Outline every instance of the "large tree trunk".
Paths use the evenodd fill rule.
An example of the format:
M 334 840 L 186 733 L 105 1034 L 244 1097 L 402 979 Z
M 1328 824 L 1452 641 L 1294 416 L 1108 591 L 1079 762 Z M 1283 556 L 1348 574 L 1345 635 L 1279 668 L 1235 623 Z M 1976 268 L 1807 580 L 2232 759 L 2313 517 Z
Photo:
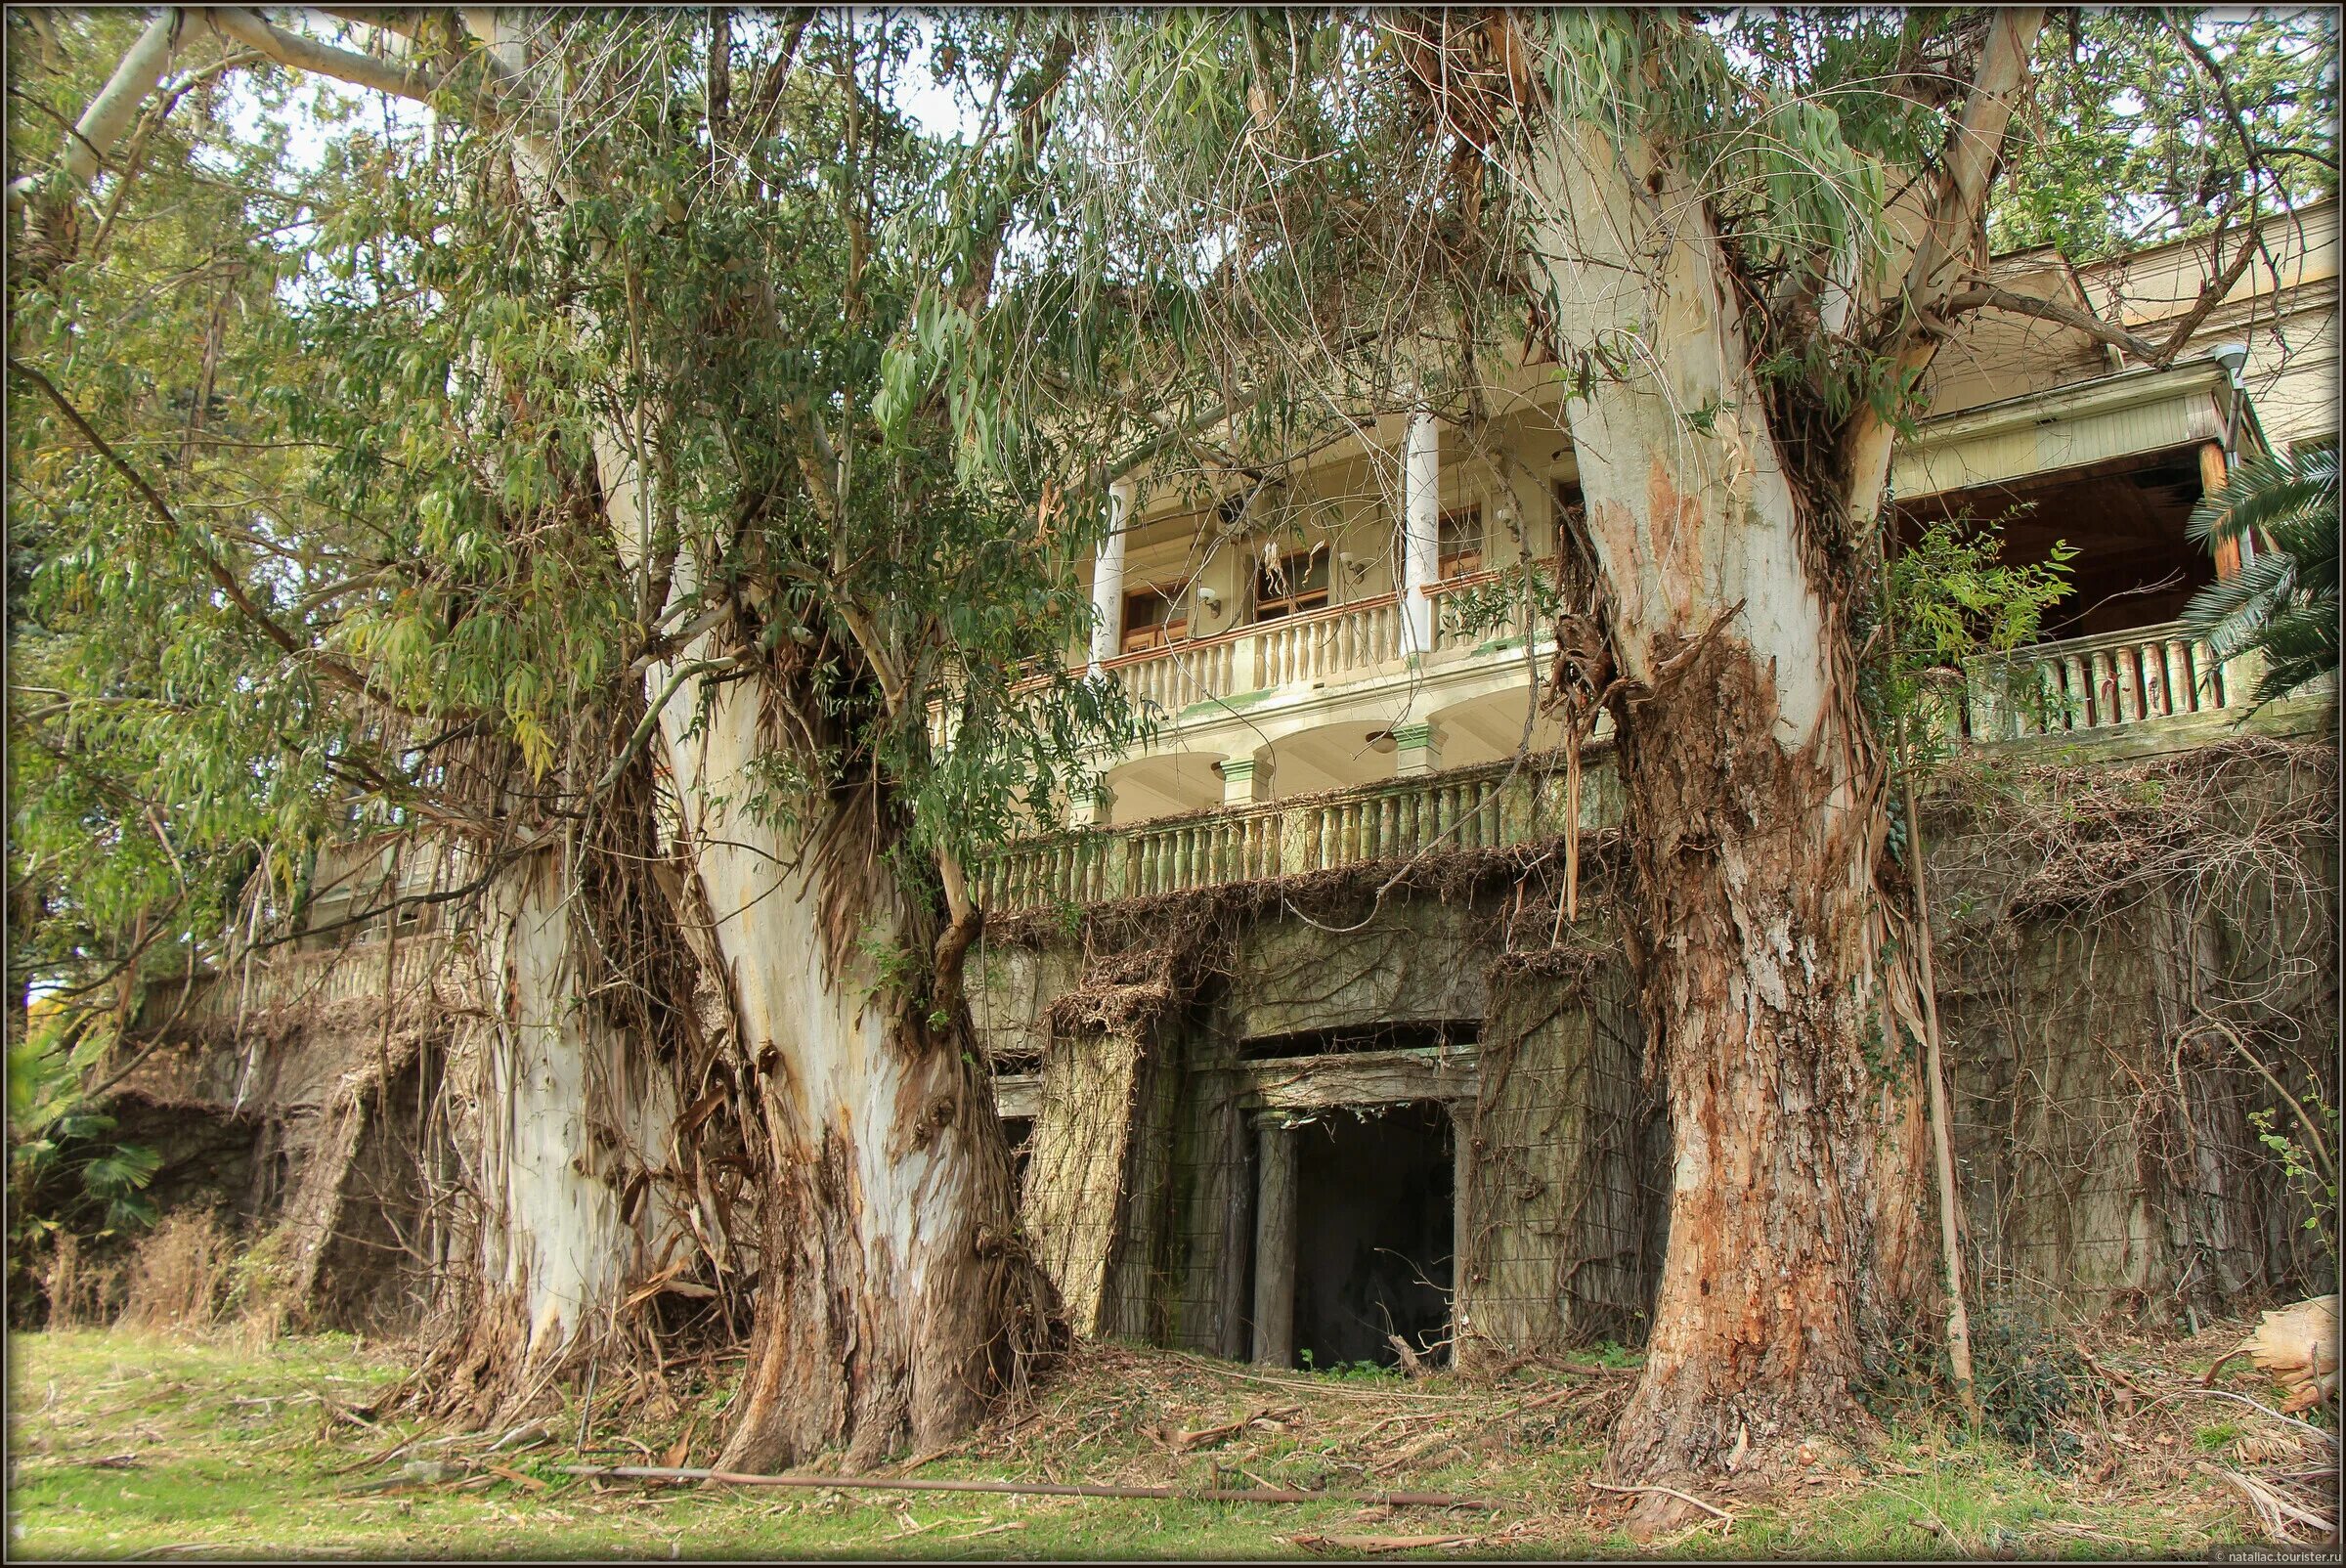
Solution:
M 1921 1087 L 1875 962 L 1881 933 L 1871 908 L 1877 827 L 1831 767 L 1750 731 L 1778 706 L 1765 665 L 1746 643 L 1723 635 L 1697 649 L 1622 729 L 1621 748 L 1639 899 L 1637 957 L 1670 1115 L 1673 1159 L 1669 1239 L 1644 1374 L 1615 1433 L 1609 1463 L 1618 1475 L 1718 1475 L 1725 1464 L 1764 1477 L 1812 1433 L 1846 1436 L 1865 1426 L 1851 1394 L 1867 1341 L 1904 1324 L 1930 1282 Z
M 932 1447 L 968 1429 L 990 1394 L 1021 1376 L 1025 1356 L 1042 1347 L 1048 1304 L 1041 1276 L 1017 1241 L 1007 1149 L 958 995 L 924 1004 L 902 979 L 881 976 L 880 954 L 903 954 L 915 975 L 928 967 L 927 932 L 896 887 L 876 836 L 888 819 L 865 793 L 824 806 L 804 846 L 748 810 L 753 762 L 786 742 L 760 729 L 761 690 L 749 680 L 722 687 L 694 733 L 689 705 L 676 701 L 664 715 L 689 849 L 729 980 L 743 1052 L 760 1083 L 769 1166 L 760 1224 L 765 1244 L 750 1359 L 722 1463 L 733 1469 L 770 1469 L 842 1445 L 851 1465 L 869 1464 L 904 1443 Z
M 466 1152 L 481 1198 L 478 1265 L 494 1321 L 517 1308 L 525 1368 L 610 1333 L 623 1291 L 642 1277 L 672 1230 L 670 1194 L 664 1184 L 650 1181 L 629 1213 L 625 1204 L 632 1175 L 647 1163 L 665 1164 L 678 1095 L 643 1042 L 633 1041 L 586 997 L 557 846 L 527 855 L 497 881 L 485 908 L 479 980 L 486 1016 L 473 1026 L 465 1063 L 474 1136 Z
M 1629 1479 L 1779 1474 L 1806 1435 L 1862 1430 L 1850 1384 L 1863 1363 L 1864 1333 L 1909 1311 L 1929 1283 L 1921 1087 L 1897 1041 L 1873 888 L 1884 824 L 1881 770 L 1857 708 L 1845 613 L 1847 576 L 1829 559 L 1831 518 L 1797 500 L 1751 370 L 1719 244 L 1698 196 L 1649 145 L 1617 150 L 1602 131 L 1563 121 L 1544 132 L 1529 179 L 1546 218 L 1530 250 L 1534 281 L 1549 290 L 1565 344 L 1637 345 L 1633 362 L 1566 404 L 1587 507 L 1585 542 L 1604 589 L 1598 607 L 1628 687 L 1615 701 L 1636 875 L 1632 944 L 1674 1147 L 1670 1237 L 1645 1370 L 1616 1431 L 1609 1466 Z
M 881 782 L 847 800 L 779 802 L 762 762 L 799 744 L 780 727 L 796 697 L 761 668 L 671 686 L 674 669 L 726 654 L 711 632 L 644 675 L 678 809 L 680 851 L 689 867 L 675 912 L 730 1008 L 738 1082 L 754 1084 L 767 1149 L 759 1229 L 762 1251 L 749 1358 L 720 1464 L 738 1471 L 774 1469 L 840 1446 L 849 1466 L 868 1464 L 907 1442 L 933 1447 L 968 1430 L 995 1392 L 1017 1383 L 1053 1330 L 1049 1284 L 1019 1241 L 1008 1154 L 959 985 L 933 974 L 926 923 L 896 886 L 880 837 L 895 825 Z M 632 571 L 651 572 L 652 532 L 643 473 L 621 430 L 606 426 L 594 436 L 600 487 L 617 549 Z M 466 17 L 510 70 L 526 65 L 518 36 L 500 15 Z M 530 188 L 551 192 L 559 159 L 528 134 L 515 143 Z M 701 590 L 694 550 L 676 555 L 669 608 Z M 800 813 L 794 833 L 776 818 Z
M 725 1256 L 722 1198 L 712 1198 L 703 1149 L 722 1127 L 705 1103 L 688 1124 L 678 1111 L 722 1078 L 722 1030 L 700 1026 L 694 960 L 666 921 L 650 767 L 639 757 L 589 814 L 524 849 L 498 870 L 482 897 L 471 942 L 459 944 L 445 978 L 470 997 L 446 1067 L 447 1147 L 467 1198 L 449 1250 L 442 1295 L 445 1332 L 427 1358 L 423 1399 L 437 1408 L 484 1416 L 591 1356 L 609 1365 L 624 1343 L 641 1346 L 655 1315 L 628 1297 L 660 1269 L 673 1275 L 700 1253 L 721 1272 Z M 464 878 L 463 852 L 453 849 L 452 878 Z M 699 1284 L 725 1286 L 722 1277 L 703 1273 Z

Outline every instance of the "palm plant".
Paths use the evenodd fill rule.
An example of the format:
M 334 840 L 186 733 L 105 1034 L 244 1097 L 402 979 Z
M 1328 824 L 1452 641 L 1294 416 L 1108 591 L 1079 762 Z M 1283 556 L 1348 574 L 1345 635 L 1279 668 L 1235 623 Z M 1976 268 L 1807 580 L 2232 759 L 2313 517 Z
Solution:
M 2339 668 L 2339 451 L 2334 441 L 2241 461 L 2222 488 L 2202 498 L 2186 526 L 2189 537 L 2212 549 L 2255 536 L 2255 555 L 2237 573 L 2199 590 L 2185 609 L 2181 624 L 2195 636 L 2203 637 L 2219 660 L 2252 650 L 2261 654 L 2267 666 L 2253 698 L 2261 706 Z

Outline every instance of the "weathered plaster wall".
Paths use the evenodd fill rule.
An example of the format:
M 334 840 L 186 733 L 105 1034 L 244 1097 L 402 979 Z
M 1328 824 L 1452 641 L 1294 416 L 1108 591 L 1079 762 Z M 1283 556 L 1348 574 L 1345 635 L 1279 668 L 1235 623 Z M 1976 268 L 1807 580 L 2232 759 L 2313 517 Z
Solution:
M 2164 758 L 2028 763 L 2007 759 L 1953 777 L 1927 812 L 1946 1053 L 1952 1073 L 1967 1251 L 1979 1285 L 2048 1311 L 2184 1319 L 2330 1284 L 2304 1193 L 2288 1189 L 2251 1115 L 2289 1116 L 2278 1094 L 2208 1021 L 2224 1022 L 2283 1079 L 2335 1096 L 2335 772 L 2321 745 L 2243 738 Z M 1163 1153 L 1132 1194 L 1102 1329 L 1231 1356 L 1249 1346 L 1261 1051 L 1344 1051 L 1437 1037 L 1473 1043 L 1477 1090 L 1459 1108 L 1469 1144 L 1461 1217 L 1464 1341 L 1477 1352 L 1512 1353 L 1640 1335 L 1667 1227 L 1659 1176 L 1669 1159 L 1628 969 L 1594 912 L 1550 952 L 1551 913 L 1526 921 L 1512 875 L 1500 869 L 1467 892 L 1405 891 L 1304 910 L 1275 898 L 1182 911 L 1177 900 L 1128 926 L 1128 949 L 1210 928 L 1215 951 L 1158 997 L 1150 1059 L 1158 1077 L 1129 1143 L 1134 1159 Z M 995 1039 L 1056 1052 L 1046 1018 L 1054 1000 L 1114 977 L 1130 953 L 1092 929 L 1088 961 L 1064 935 L 988 951 L 980 1012 Z M 1553 896 L 1534 876 L 1531 903 Z

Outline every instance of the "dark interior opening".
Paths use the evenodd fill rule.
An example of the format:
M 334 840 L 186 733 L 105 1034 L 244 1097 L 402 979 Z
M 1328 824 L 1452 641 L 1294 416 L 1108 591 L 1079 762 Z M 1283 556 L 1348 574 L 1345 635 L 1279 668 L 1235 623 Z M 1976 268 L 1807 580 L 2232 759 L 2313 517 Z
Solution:
M 1293 1328 L 1297 1359 L 1320 1371 L 1360 1361 L 1394 1366 L 1401 1358 L 1386 1336 L 1397 1335 L 1430 1360 L 1448 1360 L 1449 1305 L 1454 1250 L 1452 1118 L 1445 1106 L 1421 1102 L 1358 1115 L 1339 1113 L 1297 1130 L 1296 1211 L 1297 1259 Z
M 1475 1045 L 1479 1038 L 1479 1020 L 1435 1021 L 1382 1023 L 1361 1027 L 1315 1030 L 1246 1040 L 1240 1054 L 1248 1060 L 1276 1059 L 1408 1049 L 1456 1048 Z
M 2003 521 L 2005 561 L 2020 565 L 2043 562 L 2056 543 L 2064 542 L 2078 551 L 2070 563 L 2071 593 L 2044 613 L 2043 636 L 2048 640 L 2125 631 L 2174 621 L 2195 590 L 2215 578 L 2210 553 L 2186 539 L 2185 525 L 2202 491 L 2196 447 L 2181 447 L 2052 474 L 1925 498 L 1900 507 L 1900 543 L 1911 542 L 1929 522 L 1950 516 Z
M 1031 1154 L 1033 1118 L 1025 1116 L 1006 1116 L 1001 1118 L 1001 1125 L 1010 1155 L 1014 1198 L 1022 1194 Z

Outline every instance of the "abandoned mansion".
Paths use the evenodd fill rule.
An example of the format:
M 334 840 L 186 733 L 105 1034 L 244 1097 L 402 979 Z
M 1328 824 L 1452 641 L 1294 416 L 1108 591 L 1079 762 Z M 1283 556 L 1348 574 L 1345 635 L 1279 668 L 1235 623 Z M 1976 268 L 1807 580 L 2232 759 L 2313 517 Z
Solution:
M 1610 888 L 1623 799 L 1604 720 L 1576 748 L 1548 702 L 1556 630 L 1538 600 L 1580 489 L 1554 368 L 1525 364 L 1496 377 L 1471 429 L 1427 413 L 1388 414 L 1269 475 L 1136 475 L 1113 490 L 1113 530 L 1091 563 L 1092 640 L 1073 653 L 1150 720 L 1065 807 L 1069 826 L 1009 845 L 977 875 L 984 920 L 966 987 L 1019 1174 L 1022 1224 L 1076 1329 L 1287 1366 L 1533 1352 L 1641 1335 L 1662 1253 L 1672 1157 Z M 2332 1287 L 2307 1205 L 2258 1139 L 2285 1110 L 2272 1082 L 2320 1072 L 2335 1052 L 2333 692 L 2320 687 L 2258 707 L 2251 659 L 2219 660 L 2178 623 L 2194 591 L 2244 563 L 2186 538 L 2193 506 L 2243 458 L 2336 437 L 2337 210 L 2321 205 L 2283 264 L 2250 268 L 2164 367 L 2138 366 L 2057 312 L 1970 317 L 1939 351 L 1889 486 L 1901 542 L 1944 520 L 1997 525 L 2007 563 L 2065 561 L 2069 591 L 2045 611 L 2042 641 L 1939 672 L 1926 704 L 1937 758 L 1908 841 L 1924 845 L 1964 1244 L 1977 1289 L 2040 1311 L 2190 1321 L 2243 1299 Z M 468 940 L 461 920 L 352 926 L 382 887 L 434 874 L 394 830 L 324 858 L 304 916 L 316 937 L 238 962 L 147 1008 L 165 1044 L 120 1086 L 122 1125 L 166 1154 L 155 1193 L 240 1228 L 283 1230 L 305 1316 L 367 1326 L 410 1317 L 447 1226 L 424 1196 L 441 1062 L 422 997 Z M 662 1167 L 596 1169 L 586 1069 L 553 1062 L 514 1073 L 512 1116 L 543 1119 L 565 1156 L 472 1179 L 572 1185 L 625 1216 L 628 1294 L 677 1279 L 666 1232 L 725 1223 L 661 1198 Z M 2211 276 L 2203 247 L 2183 243 L 2082 269 L 2044 249 L 1994 258 L 1997 286 L 2163 341 Z

